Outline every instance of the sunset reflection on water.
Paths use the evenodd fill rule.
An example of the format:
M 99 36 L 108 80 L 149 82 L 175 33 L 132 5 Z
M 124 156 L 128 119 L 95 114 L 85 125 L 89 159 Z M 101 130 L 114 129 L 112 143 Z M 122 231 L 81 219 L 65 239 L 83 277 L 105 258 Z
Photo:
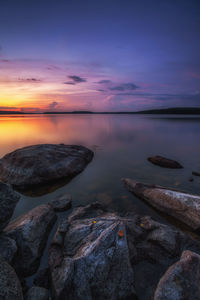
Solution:
M 11 116 L 0 116 L 0 156 L 24 146 L 42 143 L 54 143 L 79 144 L 91 148 L 95 153 L 94 159 L 81 174 L 76 177 L 68 184 L 48 194 L 38 197 L 31 197 L 23 196 L 15 212 L 15 216 L 39 204 L 47 202 L 58 195 L 66 192 L 71 194 L 73 199 L 73 205 L 86 204 L 95 201 L 99 201 L 111 207 L 121 211 L 135 210 L 141 213 L 154 215 L 157 219 L 159 217 L 156 212 L 141 201 L 128 193 L 121 182 L 121 177 L 129 177 L 142 182 L 158 184 L 200 194 L 200 179 L 196 177 L 193 183 L 188 180 L 191 175 L 192 170 L 200 170 L 200 118 L 157 117 L 138 115 L 86 115 L 45 115 Z M 178 170 L 163 169 L 147 162 L 147 156 L 158 154 L 177 160 L 184 165 L 184 169 Z

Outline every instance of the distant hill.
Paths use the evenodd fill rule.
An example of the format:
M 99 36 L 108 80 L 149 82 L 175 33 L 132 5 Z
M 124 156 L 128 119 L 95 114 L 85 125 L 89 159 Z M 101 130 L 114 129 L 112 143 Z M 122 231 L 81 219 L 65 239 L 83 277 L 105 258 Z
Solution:
M 200 114 L 200 108 L 194 107 L 178 107 L 176 108 L 159 109 L 146 110 L 137 112 L 137 114 L 193 114 Z
M 57 112 L 54 111 L 50 112 L 50 111 L 42 113 L 30 113 L 26 112 L 6 111 L 0 111 L 0 115 L 11 115 L 9 114 L 16 115 L 38 114 L 173 114 L 184 115 L 182 114 L 191 115 L 200 114 L 200 107 L 176 107 L 176 108 L 156 109 L 146 110 L 134 112 L 121 111 L 117 112 L 102 112 L 82 111 L 75 111 L 61 112 L 63 111 Z

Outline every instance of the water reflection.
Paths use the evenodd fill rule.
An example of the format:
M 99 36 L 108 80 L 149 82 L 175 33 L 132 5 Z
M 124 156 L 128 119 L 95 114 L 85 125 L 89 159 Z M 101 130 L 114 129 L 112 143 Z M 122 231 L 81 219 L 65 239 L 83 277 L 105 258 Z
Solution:
M 85 170 L 66 185 L 46 195 L 35 197 L 23 196 L 15 212 L 16 216 L 41 203 L 45 203 L 59 194 L 66 192 L 71 193 L 73 200 L 73 205 L 86 204 L 97 200 L 110 207 L 122 211 L 133 210 L 145 214 L 150 214 L 159 219 L 160 215 L 141 201 L 127 192 L 121 182 L 121 177 L 130 177 L 140 181 L 176 188 L 193 193 L 200 194 L 200 178 L 194 178 L 194 182 L 188 182 L 193 170 L 200 170 L 200 126 L 199 117 L 167 116 L 155 117 L 144 115 L 33 115 L 29 116 L 0 116 L 0 152 L 1 156 L 20 147 L 41 143 L 53 143 L 80 144 L 90 148 L 95 152 L 95 157 Z M 177 160 L 183 165 L 184 169 L 177 170 L 163 169 L 149 163 L 146 158 L 152 155 L 162 155 Z

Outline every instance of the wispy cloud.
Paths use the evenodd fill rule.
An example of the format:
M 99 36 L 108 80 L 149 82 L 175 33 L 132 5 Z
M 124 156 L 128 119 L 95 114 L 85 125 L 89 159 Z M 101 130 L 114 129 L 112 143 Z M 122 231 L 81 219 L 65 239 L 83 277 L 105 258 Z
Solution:
M 36 78 L 18 78 L 18 81 L 23 82 L 40 82 L 43 80 Z
M 101 80 L 96 83 L 100 84 L 108 84 L 112 82 L 111 80 Z
M 123 84 L 116 86 L 108 88 L 112 91 L 122 91 L 131 90 L 135 90 L 139 88 L 138 86 L 133 83 L 123 83 Z
M 56 107 L 58 104 L 58 102 L 54 101 L 52 102 L 48 105 L 48 109 L 52 109 L 51 110 L 56 108 Z

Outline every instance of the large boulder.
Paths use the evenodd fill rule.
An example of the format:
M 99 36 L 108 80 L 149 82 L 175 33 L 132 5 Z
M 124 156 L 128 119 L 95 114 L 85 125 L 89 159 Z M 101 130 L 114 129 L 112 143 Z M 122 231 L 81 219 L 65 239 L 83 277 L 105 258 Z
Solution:
M 174 160 L 169 159 L 161 156 L 151 156 L 153 157 L 148 157 L 148 161 L 150 161 L 152 163 L 161 167 L 175 169 L 179 169 L 184 167 L 178 162 Z
M 0 232 L 8 224 L 10 219 L 12 216 L 17 203 L 18 202 L 20 198 L 19 194 L 14 191 L 13 191 L 12 187 L 2 182 L 0 182 Z
M 17 245 L 18 249 L 13 261 L 13 265 L 17 272 L 19 274 L 26 277 L 33 274 L 37 269 L 39 265 L 41 256 L 47 240 L 50 231 L 52 227 L 56 220 L 56 216 L 54 210 L 50 205 L 46 204 L 47 205 L 41 205 L 22 215 L 16 219 L 11 222 L 4 230 L 5 234 L 15 240 Z
M 14 269 L 4 260 L 0 258 L 0 299 L 9 300 L 23 300 L 23 295 L 21 285 L 19 280 L 16 274 Z
M 0 161 L 0 178 L 3 182 L 8 183 L 19 189 L 26 189 L 36 185 L 48 184 L 64 178 L 69 179 L 81 172 L 92 159 L 93 155 L 92 151 L 82 146 L 58 144 L 39 144 L 18 149 L 4 156 Z
M 162 277 L 159 282 L 158 286 L 156 290 L 154 300 L 187 300 L 185 299 L 199 300 L 200 298 L 200 255 L 190 251 L 184 251 L 181 256 L 180 260 L 171 266 Z
M 122 179 L 124 183 L 128 190 L 138 197 L 144 200 L 160 211 L 174 217 L 183 223 L 189 226 L 194 230 L 200 230 L 200 196 L 189 194 L 183 192 L 179 192 L 175 190 L 171 190 L 160 186 L 144 184 L 139 182 L 137 182 L 131 179 L 125 178 L 127 179 Z
M 135 299 L 146 300 L 152 299 L 158 282 L 161 276 L 169 266 L 177 260 L 185 247 L 193 250 L 200 249 L 200 243 L 192 240 L 180 231 L 163 224 L 154 221 L 149 217 L 144 217 L 134 214 L 122 216 L 106 210 L 98 203 L 94 203 L 85 207 L 76 208 L 69 217 L 61 222 L 53 239 L 49 249 L 49 266 L 51 277 L 51 288 L 53 293 L 53 297 L 58 300 L 63 299 L 84 299 L 92 300 L 109 299 Z

